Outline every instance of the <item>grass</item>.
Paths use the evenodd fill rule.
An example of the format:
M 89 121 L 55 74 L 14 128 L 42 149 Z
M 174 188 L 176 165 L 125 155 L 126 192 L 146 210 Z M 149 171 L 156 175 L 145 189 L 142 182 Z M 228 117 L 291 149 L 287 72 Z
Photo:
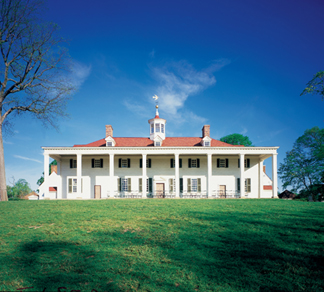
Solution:
M 324 203 L 319 203 L 273 200 L 102 200 L 80 201 L 22 201 L 0 202 L 0 289 L 13 291 L 19 288 L 34 287 L 22 291 L 58 291 L 58 287 L 67 287 L 61 291 L 81 290 L 90 292 L 93 288 L 99 291 L 262 291 L 324 291 Z

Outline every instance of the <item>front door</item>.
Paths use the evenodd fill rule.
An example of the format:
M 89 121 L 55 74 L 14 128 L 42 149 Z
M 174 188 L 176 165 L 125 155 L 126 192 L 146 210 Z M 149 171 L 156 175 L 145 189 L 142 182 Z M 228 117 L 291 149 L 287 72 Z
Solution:
M 99 185 L 95 185 L 94 188 L 95 199 L 100 199 L 101 197 L 101 186 Z
M 226 198 L 226 185 L 220 185 L 219 188 L 219 194 L 220 198 Z
M 159 198 L 164 198 L 164 183 L 156 183 L 156 197 Z

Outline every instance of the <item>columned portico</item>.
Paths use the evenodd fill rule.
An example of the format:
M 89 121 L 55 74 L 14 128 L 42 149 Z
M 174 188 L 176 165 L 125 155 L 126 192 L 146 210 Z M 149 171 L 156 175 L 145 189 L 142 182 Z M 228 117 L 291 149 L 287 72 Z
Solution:
M 143 197 L 146 197 L 147 185 L 147 169 L 146 164 L 147 156 L 146 154 L 142 154 L 142 187 Z
M 207 154 L 207 195 L 210 199 L 212 196 L 212 185 L 211 181 L 212 177 L 212 154 Z
M 175 183 L 176 181 L 175 186 L 175 197 L 178 198 L 180 197 L 180 185 L 179 168 L 179 154 L 175 154 Z
M 241 198 L 244 197 L 245 197 L 245 166 L 245 156 L 244 154 L 240 154 L 240 190 Z
M 109 169 L 110 185 L 110 197 L 113 197 L 115 192 L 115 188 L 114 171 L 114 154 L 110 153 L 109 156 Z
M 261 198 L 263 190 L 263 161 L 264 160 L 260 159 L 259 166 L 259 189 L 258 198 Z
M 62 183 L 61 168 L 61 160 L 57 159 L 56 162 L 57 160 L 57 174 L 59 177 L 59 183 L 57 191 L 57 197 L 58 199 L 62 199 Z
M 44 178 L 45 190 L 44 194 L 46 198 L 47 197 L 49 192 L 49 188 L 47 187 L 49 187 L 47 183 L 49 180 L 48 181 L 49 175 L 49 156 L 48 154 L 44 154 Z
M 77 196 L 82 197 L 82 154 L 77 154 Z
M 277 197 L 277 153 L 273 154 L 272 155 L 272 193 L 273 191 L 272 196 L 273 198 Z

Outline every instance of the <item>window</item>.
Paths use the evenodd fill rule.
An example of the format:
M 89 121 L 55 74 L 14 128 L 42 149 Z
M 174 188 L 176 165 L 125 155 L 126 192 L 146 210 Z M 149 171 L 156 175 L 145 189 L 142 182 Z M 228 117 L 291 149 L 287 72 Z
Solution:
M 70 168 L 77 168 L 77 160 L 74 159 L 70 159 Z
M 228 159 L 219 159 L 218 157 L 217 162 L 217 168 L 228 168 Z
M 160 147 L 161 146 L 161 142 L 155 142 L 155 146 Z
M 187 191 L 190 192 L 201 192 L 201 180 L 200 178 L 192 179 L 188 178 L 187 181 Z
M 175 179 L 170 178 L 169 181 L 169 191 L 170 193 L 174 193 L 175 191 Z
M 147 168 L 151 168 L 152 162 L 151 164 L 151 159 L 149 158 L 150 159 L 146 159 L 146 166 Z M 142 157 L 140 160 L 140 168 L 142 168 Z
M 119 178 L 118 183 L 118 187 L 119 191 L 123 192 L 127 192 L 131 191 L 131 178 Z
M 107 146 L 110 147 L 114 146 L 113 145 L 113 143 L 111 142 L 107 142 Z
M 198 158 L 196 159 L 188 159 L 188 168 L 200 168 L 200 159 Z
M 152 122 L 151 127 L 151 133 L 154 133 L 154 124 Z
M 161 133 L 164 133 L 164 124 L 161 124 Z
M 209 147 L 210 146 L 210 142 L 209 141 L 205 141 L 204 144 L 205 147 Z
M 251 191 L 251 180 L 252 179 L 249 178 L 245 179 L 245 192 L 246 192 L 250 193 Z M 237 190 L 240 191 L 240 178 L 237 178 Z
M 142 182 L 142 178 L 139 178 L 139 192 L 142 192 L 143 190 Z M 146 182 L 146 192 L 149 192 L 149 179 L 147 179 Z
M 246 168 L 250 168 L 250 159 L 248 158 L 244 160 L 244 167 Z M 240 159 L 238 159 L 238 168 L 240 168 Z
M 192 179 L 191 182 L 191 188 L 193 192 L 197 192 L 197 187 L 198 189 L 197 184 L 197 179 Z
M 103 159 L 92 159 L 92 168 L 103 168 Z
M 77 179 L 75 178 L 68 178 L 68 193 L 77 193 Z M 81 179 L 81 193 L 83 193 L 83 179 Z
M 119 168 L 130 168 L 130 161 L 129 157 L 128 159 L 125 159 L 119 158 L 119 164 L 118 162 Z
M 155 125 L 155 132 L 158 133 L 160 132 L 160 124 L 158 123 L 156 124 Z
M 248 178 L 246 179 L 245 180 L 245 192 L 250 193 L 251 191 L 251 180 L 252 179 Z
M 170 161 L 170 168 L 175 168 L 175 159 L 171 158 Z M 179 162 L 179 168 L 182 168 L 182 160 L 180 157 Z

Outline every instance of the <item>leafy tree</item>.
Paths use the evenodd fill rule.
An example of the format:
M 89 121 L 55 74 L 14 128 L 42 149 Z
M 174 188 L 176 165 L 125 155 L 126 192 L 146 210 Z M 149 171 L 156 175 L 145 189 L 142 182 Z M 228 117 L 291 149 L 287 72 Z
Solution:
M 283 187 L 292 186 L 294 193 L 300 190 L 304 190 L 310 193 L 314 196 L 316 196 L 315 189 L 311 186 L 321 184 L 321 181 L 324 169 L 324 160 L 321 156 L 321 150 L 324 143 L 324 129 L 320 129 L 319 127 L 314 127 L 314 128 L 306 130 L 302 136 L 297 139 L 293 146 L 292 150 L 286 153 L 286 157 L 280 165 L 278 173 L 283 183 Z
M 66 116 L 65 108 L 69 95 L 74 89 L 66 75 L 69 67 L 65 62 L 67 58 L 67 51 L 59 45 L 64 41 L 57 36 L 58 27 L 54 24 L 41 22 L 37 16 L 43 2 L 39 0 L 0 0 L 0 7 L 0 200 L 7 200 L 6 182 L 3 141 L 3 134 L 4 126 L 9 124 L 9 120 L 28 112 L 45 123 L 54 126 L 57 116 Z
M 41 177 L 38 179 L 37 184 L 39 187 L 44 181 L 44 172 L 43 172 Z M 57 165 L 57 161 L 55 160 L 53 160 L 49 165 L 49 173 L 51 173 L 51 165 Z
M 241 145 L 248 146 L 252 146 L 252 143 L 248 137 L 241 134 L 234 133 L 220 138 L 220 141 L 234 145 Z
M 30 193 L 32 191 L 28 183 L 25 179 L 19 179 L 16 183 L 13 178 L 12 186 L 7 186 L 7 189 L 8 197 L 12 199 L 16 199 L 21 198 L 26 195 Z
M 319 71 L 319 72 L 315 74 L 312 80 L 307 83 L 306 87 L 301 94 L 302 95 L 310 93 L 313 94 L 318 94 L 322 96 L 322 100 L 324 100 L 324 71 Z

